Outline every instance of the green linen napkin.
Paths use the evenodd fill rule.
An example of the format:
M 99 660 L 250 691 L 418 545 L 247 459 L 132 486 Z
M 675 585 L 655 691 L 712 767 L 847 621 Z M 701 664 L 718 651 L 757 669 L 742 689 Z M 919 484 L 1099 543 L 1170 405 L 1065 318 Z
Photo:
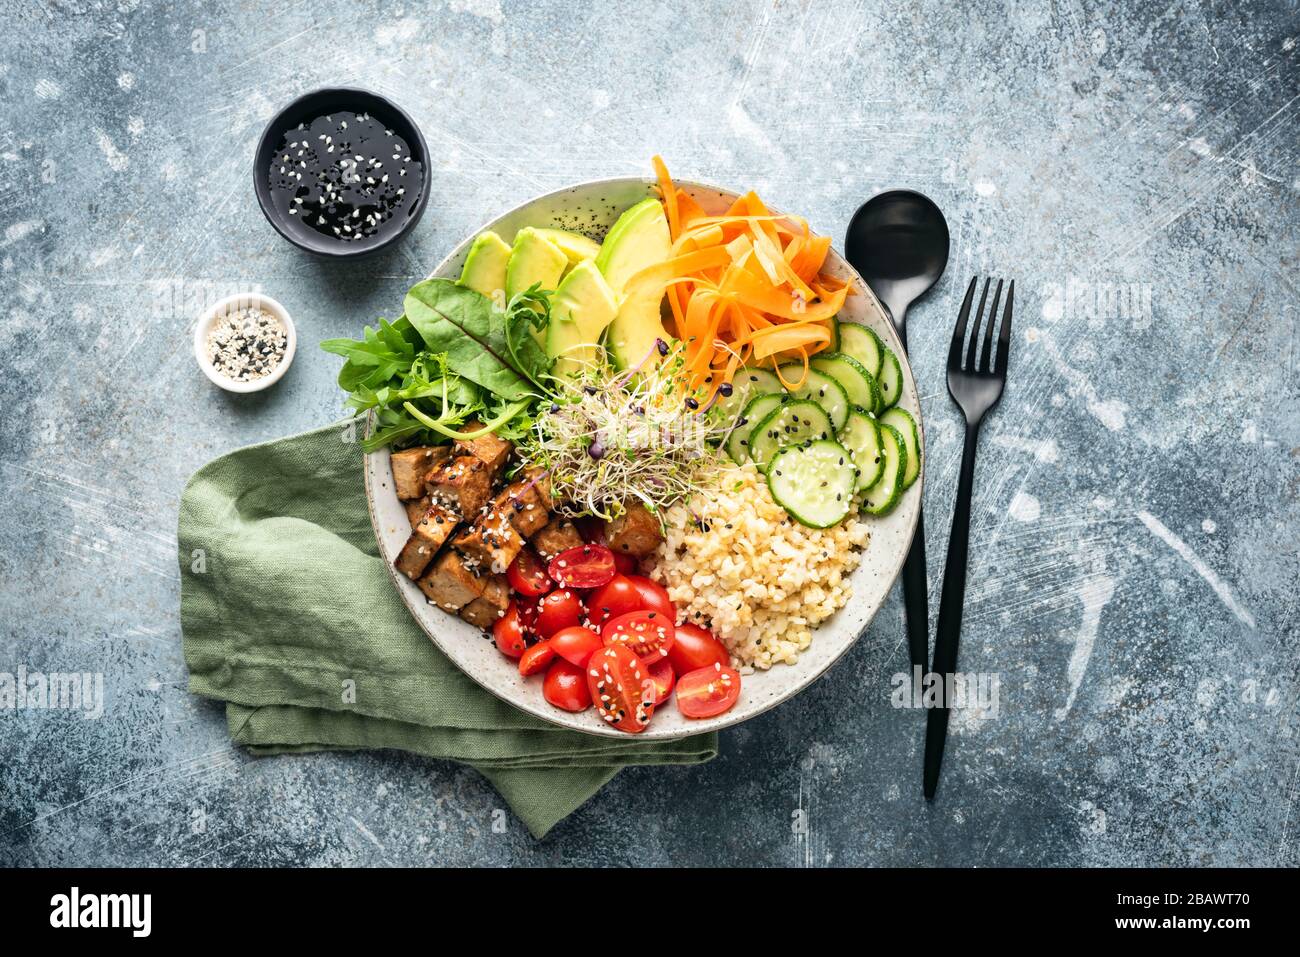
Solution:
M 561 729 L 521 712 L 479 687 L 446 658 L 420 629 L 398 595 L 378 550 L 368 512 L 356 422 L 348 421 L 239 450 L 208 463 L 191 478 L 182 497 L 179 518 L 183 644 L 192 693 L 225 702 L 230 737 L 258 755 L 389 747 L 468 764 L 485 775 L 532 833 L 538 838 L 588 799 L 627 764 L 699 764 L 717 755 L 716 733 L 667 742 L 621 741 Z

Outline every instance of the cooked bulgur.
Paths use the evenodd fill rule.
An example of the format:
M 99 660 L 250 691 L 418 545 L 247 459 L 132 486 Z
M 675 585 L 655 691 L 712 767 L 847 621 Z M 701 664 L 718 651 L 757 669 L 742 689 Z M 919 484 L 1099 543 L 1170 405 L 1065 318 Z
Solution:
M 765 669 L 780 661 L 791 665 L 812 642 L 812 629 L 844 605 L 852 594 L 846 577 L 858 564 L 861 550 L 869 540 L 868 526 L 853 516 L 831 529 L 813 529 L 797 523 L 771 498 L 764 479 L 752 464 L 723 468 L 689 504 L 674 505 L 665 513 L 666 537 L 650 575 L 666 586 L 681 618 L 711 628 L 726 645 L 737 665 Z

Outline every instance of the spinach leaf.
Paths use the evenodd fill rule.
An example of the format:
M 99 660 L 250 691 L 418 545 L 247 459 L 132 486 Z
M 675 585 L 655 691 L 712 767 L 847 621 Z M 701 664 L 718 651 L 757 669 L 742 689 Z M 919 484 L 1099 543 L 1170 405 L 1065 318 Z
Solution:
M 430 279 L 413 286 L 405 298 L 405 314 L 432 353 L 446 355 L 450 367 L 457 374 L 508 400 L 516 400 L 534 393 L 534 386 L 525 372 L 517 365 L 506 336 L 505 325 L 493 312 L 491 301 L 477 292 L 448 279 Z
M 544 393 L 548 390 L 541 380 L 549 375 L 553 362 L 539 343 L 534 333 L 545 330 L 550 320 L 549 297 L 540 290 L 540 284 L 535 284 L 527 290 L 516 294 L 508 304 L 503 319 L 507 347 L 515 366 L 536 388 Z

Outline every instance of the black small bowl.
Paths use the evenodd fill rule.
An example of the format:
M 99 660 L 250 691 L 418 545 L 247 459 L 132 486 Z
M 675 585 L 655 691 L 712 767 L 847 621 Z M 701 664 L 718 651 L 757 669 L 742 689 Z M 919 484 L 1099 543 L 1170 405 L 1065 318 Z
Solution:
M 431 178 L 426 141 L 418 127 L 408 114 L 386 97 L 358 88 L 323 88 L 309 93 L 292 102 L 271 119 L 260 137 L 255 154 L 253 170 L 255 192 L 262 212 L 276 231 L 295 246 L 312 253 L 333 258 L 354 258 L 367 255 L 390 246 L 409 233 L 420 220 L 427 202 Z M 398 213 L 406 217 L 403 222 L 391 224 L 374 236 L 348 241 L 339 240 L 305 225 L 298 216 L 283 211 L 276 205 L 269 179 L 274 155 L 287 133 L 302 123 L 310 123 L 316 118 L 342 112 L 368 114 L 401 137 L 408 146 L 411 160 L 420 165 L 419 193 L 412 201 L 401 206 Z

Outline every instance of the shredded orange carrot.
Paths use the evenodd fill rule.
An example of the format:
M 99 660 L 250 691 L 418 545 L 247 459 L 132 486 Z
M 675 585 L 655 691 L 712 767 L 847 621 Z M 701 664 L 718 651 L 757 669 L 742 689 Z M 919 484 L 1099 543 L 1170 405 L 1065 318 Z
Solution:
M 741 366 L 756 361 L 778 368 L 782 361 L 798 360 L 805 370 L 797 382 L 785 384 L 797 387 L 806 377 L 809 360 L 833 341 L 833 318 L 853 291 L 849 282 L 822 272 L 830 249 L 830 238 L 813 235 L 803 218 L 774 214 L 753 190 L 737 198 L 723 215 L 710 215 L 690 193 L 674 185 L 662 157 L 654 156 L 653 164 L 673 246 L 671 257 L 632 276 L 628 288 L 665 286 L 676 334 L 683 344 L 685 373 L 693 390 L 706 385 L 715 390 L 731 380 Z

